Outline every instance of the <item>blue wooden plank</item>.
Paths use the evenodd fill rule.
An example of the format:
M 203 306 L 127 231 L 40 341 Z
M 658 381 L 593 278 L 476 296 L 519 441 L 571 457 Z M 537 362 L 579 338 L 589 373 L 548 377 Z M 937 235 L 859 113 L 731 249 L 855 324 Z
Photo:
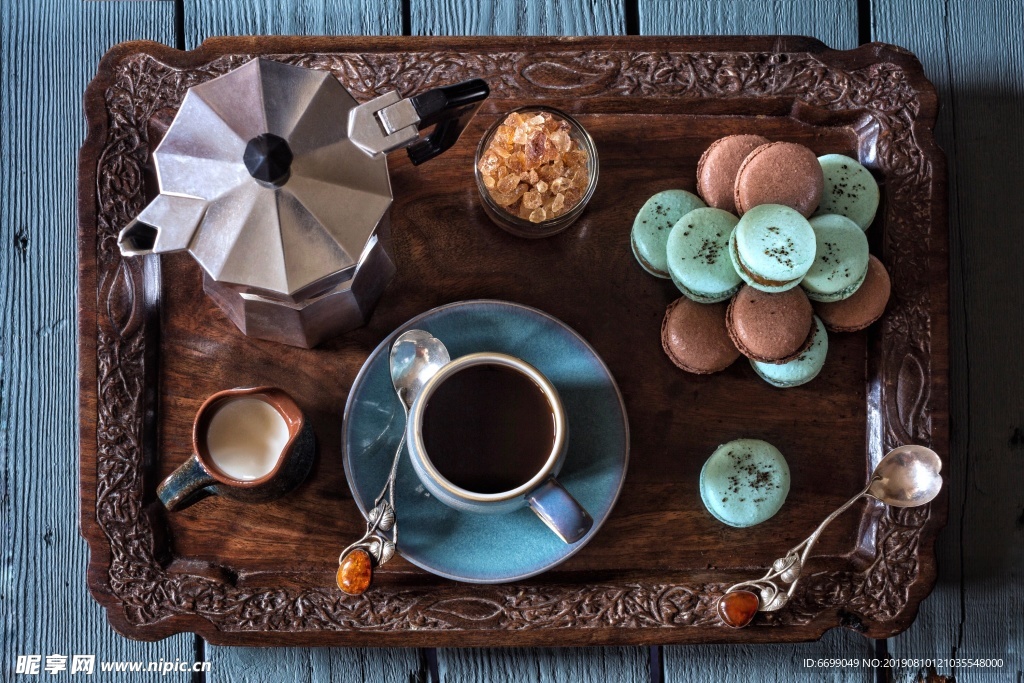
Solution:
M 42 0 L 0 3 L 0 179 L 0 374 L 0 512 L 3 558 L 0 568 L 0 599 L 4 607 L 2 680 L 12 680 L 18 655 L 96 655 L 96 673 L 89 680 L 110 680 L 111 676 L 99 673 L 99 661 L 193 661 L 194 638 L 184 634 L 159 643 L 138 643 L 121 638 L 107 625 L 104 611 L 90 598 L 84 585 L 88 551 L 75 523 L 78 508 L 77 455 L 78 428 L 76 386 L 76 197 L 77 153 L 85 134 L 81 96 L 104 51 L 118 41 L 143 38 L 174 44 L 173 4 L 160 2 L 54 2 Z M 133 674 L 132 680 L 187 681 L 190 675 Z
M 638 10 L 641 35 L 805 35 L 816 37 L 835 49 L 852 49 L 858 45 L 858 17 L 856 0 L 773 0 L 757 2 L 734 0 L 710 2 L 706 0 L 638 0 Z
M 596 2 L 549 0 L 537 1 L 523 0 L 412 0 L 410 4 L 411 31 L 412 35 L 609 35 L 626 33 L 624 3 L 610 0 Z
M 401 33 L 401 0 L 363 0 L 356 4 L 342 0 L 184 0 L 185 46 L 191 50 L 208 37 L 219 35 L 385 35 Z M 422 675 L 419 652 L 414 649 L 282 648 L 274 649 L 240 648 L 206 646 L 212 669 L 206 680 L 243 683 L 263 681 L 357 681 L 367 683 L 415 680 Z
M 1020 351 L 1024 342 L 1024 282 L 1020 277 L 1019 256 L 1024 249 L 1020 220 L 1024 207 L 1019 170 L 1024 166 L 1024 53 L 1019 39 L 1024 13 L 1021 3 L 1007 0 L 980 3 L 957 0 L 946 2 L 942 10 L 908 0 L 872 0 L 872 38 L 905 46 L 920 58 L 942 101 L 936 134 L 948 157 L 951 272 L 950 388 L 951 460 L 946 476 L 950 492 L 949 522 L 936 547 L 940 581 L 910 630 L 890 641 L 890 652 L 901 658 L 1003 658 L 1004 666 L 997 670 L 940 666 L 936 673 L 955 676 L 957 681 L 1021 680 L 1024 675 L 1024 586 L 1020 572 L 1024 562 L 1024 457 L 1024 359 Z M 894 680 L 915 680 L 919 667 L 899 668 Z
M 833 630 L 826 633 L 819 642 L 778 645 L 722 645 L 676 646 L 663 648 L 665 683 L 716 683 L 720 681 L 774 681 L 807 680 L 842 683 L 869 682 L 876 680 L 872 667 L 855 664 L 844 666 L 826 666 L 814 664 L 819 660 L 858 662 L 874 657 L 873 642 L 857 634 L 844 630 Z
M 596 683 L 638 683 L 649 679 L 648 649 L 633 647 L 609 648 L 586 648 L 476 649 L 447 649 L 438 651 L 439 678 L 445 683 L 475 683 L 485 681 L 489 683 L 580 683 L 592 681 Z
M 233 683 L 264 683 L 270 681 L 283 683 L 293 681 L 335 683 L 404 683 L 408 681 L 425 681 L 425 676 L 421 671 L 419 655 L 417 649 L 333 648 L 268 648 L 215 647 L 207 645 L 207 657 L 211 663 L 211 670 L 205 680 L 210 683 L 222 681 Z
M 185 49 L 193 49 L 208 37 L 223 35 L 396 35 L 402 32 L 401 0 L 361 0 L 357 2 L 346 0 L 184 0 Z

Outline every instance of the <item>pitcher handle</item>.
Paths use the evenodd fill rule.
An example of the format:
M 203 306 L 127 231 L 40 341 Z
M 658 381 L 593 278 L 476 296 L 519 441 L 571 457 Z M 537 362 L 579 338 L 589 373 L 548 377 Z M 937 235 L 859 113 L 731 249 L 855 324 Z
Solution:
M 169 511 L 174 511 L 186 508 L 210 494 L 206 489 L 211 485 L 217 483 L 200 462 L 197 455 L 193 454 L 187 461 L 180 466 L 157 487 L 157 496 Z
M 555 478 L 550 477 L 525 497 L 530 509 L 553 531 L 566 543 L 571 544 L 581 540 L 593 526 L 593 518 Z

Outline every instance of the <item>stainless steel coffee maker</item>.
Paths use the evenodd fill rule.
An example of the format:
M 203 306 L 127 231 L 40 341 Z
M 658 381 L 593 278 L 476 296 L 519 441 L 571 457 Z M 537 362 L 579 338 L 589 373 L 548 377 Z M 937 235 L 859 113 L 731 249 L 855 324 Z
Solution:
M 415 165 L 431 159 L 452 146 L 489 92 L 486 82 L 478 79 L 434 89 L 404 100 L 394 91 L 360 105 L 332 74 L 259 58 L 217 78 L 190 88 L 165 136 L 153 154 L 161 193 L 119 233 L 121 254 L 131 256 L 188 250 L 204 270 L 204 289 L 245 335 L 308 348 L 364 324 L 395 271 L 390 245 L 389 211 L 393 198 L 385 154 L 404 146 Z M 421 138 L 420 131 L 431 126 L 435 129 Z

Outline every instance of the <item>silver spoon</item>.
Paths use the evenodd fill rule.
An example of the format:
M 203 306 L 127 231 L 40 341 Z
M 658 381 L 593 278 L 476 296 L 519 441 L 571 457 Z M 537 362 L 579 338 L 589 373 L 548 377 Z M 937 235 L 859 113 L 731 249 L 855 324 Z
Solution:
M 788 603 L 801 576 L 802 570 L 812 548 L 825 528 L 841 514 L 864 496 L 894 507 L 917 507 L 931 502 L 941 490 L 941 461 L 936 453 L 927 447 L 916 445 L 905 445 L 892 450 L 876 466 L 866 487 L 827 517 L 808 538 L 788 551 L 785 556 L 774 561 L 768 572 L 760 579 L 738 583 L 728 588 L 719 602 L 719 614 L 728 625 L 742 627 L 751 620 L 755 611 L 776 611 Z M 738 605 L 742 618 L 727 613 L 730 601 Z M 776 583 L 775 579 L 790 586 L 784 593 Z M 743 593 L 734 599 L 726 597 L 736 592 Z M 756 610 L 750 609 L 756 603 Z
M 389 358 L 389 365 L 392 382 L 401 404 L 407 422 L 411 406 L 429 379 L 450 361 L 450 355 L 443 343 L 426 331 L 414 329 L 402 333 L 392 345 Z M 360 594 L 367 588 L 372 577 L 372 568 L 366 567 L 369 573 L 364 585 L 361 581 L 354 585 L 343 585 L 342 575 L 346 561 L 355 549 L 360 549 L 372 557 L 376 566 L 381 566 L 393 557 L 398 537 L 398 529 L 394 503 L 394 487 L 398 465 L 405 443 L 405 429 L 403 429 L 400 442 L 396 450 L 386 483 L 367 514 L 367 528 L 363 537 L 343 550 L 339 558 L 339 568 L 338 585 L 344 591 L 351 594 Z M 361 561 L 365 566 L 366 558 L 353 558 L 349 561 Z M 379 533 L 391 531 L 391 539 Z

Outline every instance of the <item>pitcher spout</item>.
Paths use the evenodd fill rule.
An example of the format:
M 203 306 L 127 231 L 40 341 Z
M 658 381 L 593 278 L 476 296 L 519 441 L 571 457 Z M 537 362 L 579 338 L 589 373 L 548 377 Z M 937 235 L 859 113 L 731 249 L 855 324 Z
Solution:
M 188 249 L 193 237 L 205 214 L 209 202 L 202 199 L 180 195 L 160 194 L 135 218 L 118 234 L 118 245 L 123 256 L 138 256 L 173 252 Z

